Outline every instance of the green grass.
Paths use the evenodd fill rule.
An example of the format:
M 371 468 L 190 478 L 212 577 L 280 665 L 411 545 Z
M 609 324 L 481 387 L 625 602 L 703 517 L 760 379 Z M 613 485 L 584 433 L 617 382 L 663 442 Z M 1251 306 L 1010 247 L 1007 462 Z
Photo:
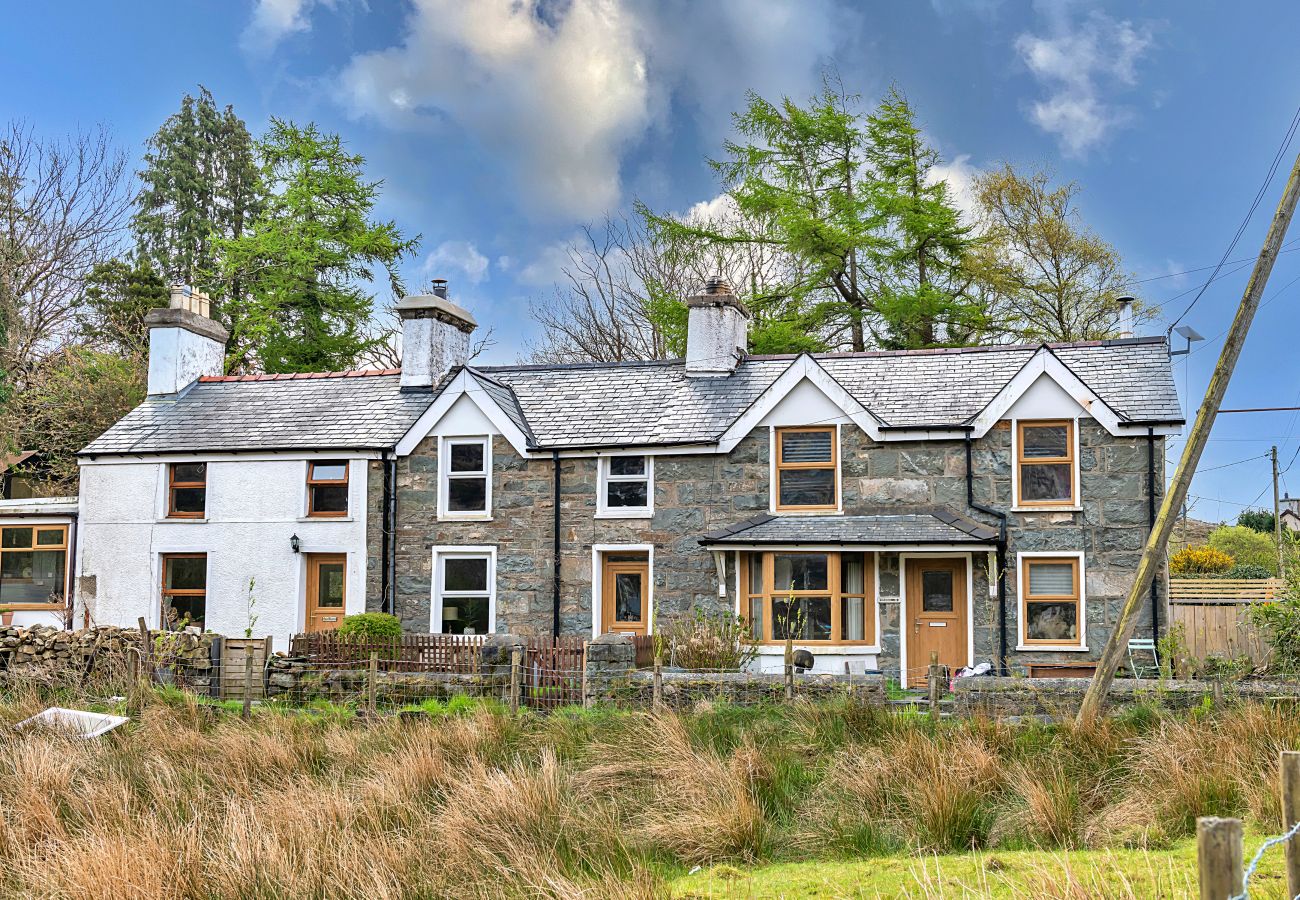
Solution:
M 1197 896 L 1195 839 L 1185 839 L 1162 851 L 1114 849 L 1079 851 L 1051 850 L 998 851 L 945 855 L 894 855 L 848 860 L 775 863 L 751 868 L 719 865 L 670 881 L 671 896 L 680 900 L 821 900 L 895 898 L 992 898 L 999 900 L 1029 900 L 1035 898 L 1081 900 L 1135 898 L 1180 898 Z M 1285 895 L 1281 847 L 1267 854 L 1250 886 L 1252 900 L 1275 900 Z M 1263 840 L 1263 835 L 1248 835 L 1245 850 L 1247 862 Z

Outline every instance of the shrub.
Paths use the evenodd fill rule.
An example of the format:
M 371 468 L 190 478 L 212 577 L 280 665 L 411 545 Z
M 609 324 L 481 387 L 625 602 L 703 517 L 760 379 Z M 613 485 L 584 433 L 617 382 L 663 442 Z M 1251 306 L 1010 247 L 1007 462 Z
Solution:
M 671 619 L 663 630 L 671 653 L 671 664 L 687 669 L 741 669 L 753 659 L 757 650 L 746 624 L 737 616 L 726 614 L 708 614 L 698 609 L 693 612 Z
M 1224 573 L 1233 567 L 1234 561 L 1232 556 L 1216 548 L 1202 545 L 1183 548 L 1172 555 L 1169 561 L 1171 575 L 1180 576 L 1211 575 Z
M 1300 574 L 1289 568 L 1286 585 L 1281 596 L 1276 601 L 1252 604 L 1248 608 L 1248 615 L 1252 624 L 1259 630 L 1272 651 L 1269 667 L 1271 671 L 1290 674 L 1300 672 Z
M 1274 531 L 1274 517 L 1272 513 L 1261 509 L 1248 509 L 1239 514 L 1236 525 L 1246 527 L 1258 532 L 1272 535 Z
M 1238 563 L 1222 575 L 1228 579 L 1265 579 L 1273 577 L 1274 573 L 1266 567 L 1254 564 L 1245 564 Z
M 1237 565 L 1253 565 L 1268 569 L 1270 575 L 1277 575 L 1277 550 L 1271 535 L 1261 533 L 1245 526 L 1220 526 L 1210 533 L 1208 541 L 1210 546 L 1231 556 Z
M 352 637 L 364 640 L 382 639 L 396 639 L 402 637 L 403 631 L 400 620 L 393 615 L 372 612 L 346 616 L 338 629 L 339 636 Z

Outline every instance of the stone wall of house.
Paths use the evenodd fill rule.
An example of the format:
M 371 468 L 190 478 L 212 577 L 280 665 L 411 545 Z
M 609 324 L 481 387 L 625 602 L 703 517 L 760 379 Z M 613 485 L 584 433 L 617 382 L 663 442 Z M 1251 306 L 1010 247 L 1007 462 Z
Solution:
M 1080 426 L 1081 512 L 1009 513 L 1006 628 L 1011 663 L 1072 662 L 1095 658 L 1106 640 L 1141 552 L 1147 531 L 1147 439 L 1113 437 L 1089 419 Z M 653 519 L 597 519 L 597 461 L 593 458 L 561 459 L 561 634 L 592 633 L 592 546 L 600 544 L 653 544 L 653 573 L 656 614 L 660 619 L 694 608 L 734 608 L 734 574 L 728 561 L 727 598 L 719 599 L 714 558 L 696 543 L 704 533 L 768 510 L 769 431 L 759 427 L 728 455 L 671 455 L 655 457 Z M 525 460 L 498 436 L 493 445 L 493 519 L 485 522 L 437 522 L 437 439 L 430 438 L 397 464 L 396 611 L 409 631 L 428 631 L 430 626 L 431 547 L 442 545 L 495 545 L 497 549 L 497 630 L 527 635 L 550 634 L 552 613 L 552 460 Z M 845 514 L 943 506 L 991 525 L 996 521 L 966 507 L 965 446 L 960 440 L 879 445 L 852 425 L 842 429 L 842 483 Z M 1017 550 L 1085 551 L 1088 653 L 1017 652 Z M 975 500 L 1002 509 L 1010 509 L 1013 467 L 1010 423 L 1002 423 L 975 443 L 973 455 Z M 881 670 L 898 671 L 899 560 L 896 554 L 880 555 Z M 991 562 L 983 551 L 974 554 L 973 601 L 977 661 L 993 659 L 998 649 L 997 604 L 988 591 Z M 369 544 L 370 608 L 378 608 L 380 533 L 375 511 Z M 1156 440 L 1157 491 L 1163 489 L 1163 445 Z M 1149 633 L 1146 603 L 1138 634 Z M 377 475 L 372 511 L 379 510 Z

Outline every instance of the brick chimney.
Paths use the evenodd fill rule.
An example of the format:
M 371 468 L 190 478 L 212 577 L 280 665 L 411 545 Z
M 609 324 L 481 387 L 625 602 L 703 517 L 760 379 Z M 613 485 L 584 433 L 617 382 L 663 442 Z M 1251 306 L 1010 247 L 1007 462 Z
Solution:
M 225 328 L 210 318 L 210 302 L 207 295 L 182 285 L 173 285 L 170 290 L 169 308 L 150 310 L 143 321 L 149 332 L 148 395 L 161 396 L 177 394 L 202 376 L 218 376 L 224 374 L 225 350 L 229 335 Z
M 685 366 L 687 375 L 694 377 L 716 377 L 731 375 L 745 355 L 747 348 L 747 330 L 750 313 L 734 294 L 728 282 L 719 275 L 708 279 L 703 294 L 687 298 L 685 302 L 688 308 L 688 328 Z
M 402 362 L 401 391 L 428 391 L 453 367 L 466 365 L 470 350 L 470 336 L 477 324 L 471 313 L 447 299 L 447 282 L 438 278 L 433 283 L 433 294 L 405 296 L 395 307 L 402 321 Z

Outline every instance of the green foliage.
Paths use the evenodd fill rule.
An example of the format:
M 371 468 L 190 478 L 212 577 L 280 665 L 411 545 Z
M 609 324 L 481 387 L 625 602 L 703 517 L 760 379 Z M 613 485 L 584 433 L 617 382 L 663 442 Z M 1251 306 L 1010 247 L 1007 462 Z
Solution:
M 1262 533 L 1242 525 L 1229 526 L 1221 525 L 1210 533 L 1208 540 L 1209 546 L 1230 555 L 1238 565 L 1250 565 L 1266 569 L 1272 575 L 1276 575 L 1278 565 L 1277 550 L 1271 535 Z
M 755 657 L 757 650 L 745 622 L 737 616 L 729 614 L 712 614 L 696 609 L 691 612 L 669 620 L 662 629 L 670 650 L 671 664 L 688 669 L 741 669 Z
M 1216 575 L 1229 571 L 1234 565 L 1234 557 L 1223 551 L 1207 545 L 1185 547 L 1171 555 L 1169 561 L 1170 572 L 1174 576 Z
M 1266 579 L 1274 576 L 1275 572 L 1264 566 L 1256 564 L 1246 564 L 1238 563 L 1221 576 L 1227 579 Z
M 374 306 L 368 287 L 381 269 L 394 293 L 404 293 L 395 265 L 418 246 L 418 239 L 404 239 L 394 223 L 371 221 L 381 182 L 364 181 L 362 156 L 348 153 L 337 135 L 322 134 L 313 123 L 305 127 L 274 118 L 269 132 L 259 143 L 263 180 L 270 192 L 247 234 L 215 241 L 224 279 L 241 284 L 242 295 L 230 298 L 235 338 L 251 346 L 259 367 L 269 373 L 332 371 L 351 368 L 361 354 L 376 343 L 364 330 Z
M 1263 533 L 1270 535 L 1274 534 L 1274 517 L 1272 512 L 1260 509 L 1248 509 L 1242 511 L 1238 516 L 1236 524 Z
M 369 612 L 345 616 L 337 631 L 340 636 L 353 637 L 364 640 L 383 640 L 400 638 L 403 633 L 401 622 L 396 616 L 383 613 Z
M 144 317 L 151 309 L 167 307 L 169 300 L 169 288 L 148 259 L 127 257 L 99 263 L 87 277 L 81 307 L 76 312 L 82 339 L 91 346 L 137 356 L 143 367 L 148 345 L 148 331 L 144 325 Z
M 1250 604 L 1247 608 L 1250 620 L 1272 650 L 1269 666 L 1270 671 L 1291 675 L 1300 672 L 1300 567 L 1292 565 L 1287 568 L 1285 588 L 1275 601 Z

